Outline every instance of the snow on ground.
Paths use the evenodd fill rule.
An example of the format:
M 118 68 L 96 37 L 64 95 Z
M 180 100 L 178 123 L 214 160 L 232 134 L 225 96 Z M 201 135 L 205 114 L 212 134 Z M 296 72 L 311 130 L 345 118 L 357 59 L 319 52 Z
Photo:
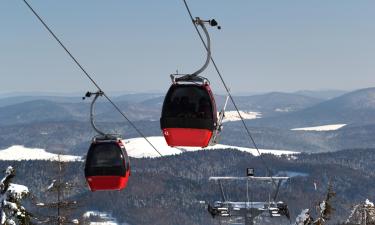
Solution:
M 365 206 L 370 207 L 374 207 L 374 203 L 372 202 L 368 199 L 366 199 L 365 204 Z
M 211 146 L 205 148 L 195 147 L 173 147 L 168 146 L 163 136 L 155 136 L 147 138 L 163 156 L 174 155 L 189 151 L 208 150 L 225 149 L 229 148 L 250 153 L 256 156 L 258 156 L 256 149 L 243 147 L 234 146 L 219 144 Z M 127 152 L 130 157 L 139 158 L 148 157 L 152 158 L 160 156 L 147 142 L 144 138 L 131 138 L 133 139 L 124 140 L 125 145 Z M 300 153 L 298 152 L 283 150 L 260 149 L 261 154 L 270 153 L 270 154 L 279 155 L 285 154 L 287 155 Z
M 225 114 L 225 118 L 224 116 L 223 122 L 228 122 L 239 121 L 240 119 L 239 115 L 238 115 L 237 111 L 226 111 Z M 240 111 L 240 113 L 243 119 L 248 119 L 246 120 L 261 118 L 261 114 L 260 112 L 244 111 Z
M 101 221 L 99 222 L 90 222 L 89 225 L 120 225 L 115 221 Z
M 283 108 L 277 108 L 273 111 L 278 112 L 290 112 L 294 111 L 294 109 L 290 107 L 287 107 Z
M 291 129 L 291 130 L 298 131 L 330 131 L 337 130 L 347 125 L 348 124 L 332 124 L 330 125 L 325 125 L 312 127 L 296 128 Z
M 29 194 L 29 188 L 23 185 L 15 184 L 11 183 L 8 188 L 8 191 L 13 198 L 18 200 L 22 199 L 25 195 Z
M 88 224 L 93 225 L 119 225 L 117 222 L 107 221 L 103 222 L 91 222 Z
M 89 225 L 119 225 L 119 224 L 115 218 L 110 214 L 105 212 L 93 211 L 87 211 L 83 216 L 84 220 L 89 220 L 87 221 Z M 96 221 L 90 221 L 92 220 L 98 220 Z M 125 225 L 128 223 L 122 223 Z
M 279 176 L 294 177 L 307 177 L 310 175 L 307 173 L 305 173 L 293 171 L 280 171 L 274 176 Z
M 50 153 L 44 150 L 45 149 L 33 148 L 27 148 L 23 146 L 19 145 L 15 145 L 3 150 L 0 150 L 0 160 L 7 161 L 12 161 L 33 160 L 58 160 L 58 155 L 56 154 Z M 65 155 L 60 155 L 62 161 L 77 161 L 81 160 L 81 156 Z
M 310 215 L 309 209 L 305 209 L 303 210 L 302 210 L 300 214 L 297 216 L 295 224 L 298 225 L 304 225 L 307 220 L 309 219 Z

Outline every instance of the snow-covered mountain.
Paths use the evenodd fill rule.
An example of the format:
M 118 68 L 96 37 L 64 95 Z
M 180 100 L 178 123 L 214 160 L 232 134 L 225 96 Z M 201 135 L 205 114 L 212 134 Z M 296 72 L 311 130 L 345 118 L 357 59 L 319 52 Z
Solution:
M 164 156 L 180 154 L 184 152 L 204 150 L 230 149 L 235 149 L 241 151 L 247 152 L 254 155 L 258 156 L 259 155 L 256 149 L 252 148 L 243 147 L 227 145 L 219 144 L 211 146 L 205 148 L 195 147 L 172 147 L 168 146 L 163 136 L 154 136 L 147 138 L 152 145 Z M 130 139 L 124 140 L 127 151 L 130 157 L 139 158 L 148 157 L 152 158 L 160 156 L 147 141 L 143 138 L 134 138 Z M 284 150 L 268 149 L 260 149 L 260 154 L 272 154 L 276 155 L 289 154 L 297 154 L 300 152 Z
M 3 150 L 0 150 L 0 160 L 5 161 L 12 161 L 33 160 L 52 160 L 50 161 L 58 160 L 59 156 L 58 154 L 49 153 L 43 149 L 35 148 L 27 148 L 23 146 L 19 145 L 15 145 Z M 65 155 L 60 155 L 60 160 L 65 161 L 77 161 L 81 160 L 81 156 Z
M 366 125 L 375 123 L 375 88 L 367 88 L 354 91 L 332 99 L 319 103 L 307 108 L 297 111 L 288 113 L 284 115 L 273 117 L 269 117 L 263 116 L 263 118 L 258 120 L 254 120 L 250 122 L 253 126 L 266 127 L 271 127 L 288 128 L 290 129 L 298 127 L 306 127 L 319 126 L 327 124 L 331 124 Z

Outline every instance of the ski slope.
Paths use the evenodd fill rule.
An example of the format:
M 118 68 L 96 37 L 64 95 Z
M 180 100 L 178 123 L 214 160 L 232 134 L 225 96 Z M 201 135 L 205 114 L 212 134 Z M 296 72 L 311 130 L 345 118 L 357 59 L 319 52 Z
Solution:
M 23 146 L 19 145 L 15 145 L 3 150 L 0 150 L 0 160 L 5 161 L 13 161 L 34 160 L 52 160 L 50 161 L 58 160 L 58 154 L 49 153 L 43 149 L 35 148 L 27 148 Z M 60 159 L 63 161 L 77 161 L 81 160 L 81 156 L 65 155 L 60 155 Z
M 226 111 L 225 114 L 225 118 L 224 116 L 223 122 L 228 122 L 239 121 L 241 120 L 237 112 L 238 111 Z M 244 111 L 240 111 L 240 113 L 243 119 L 248 120 L 260 118 L 262 114 L 260 112 Z
M 326 125 L 310 127 L 296 128 L 291 129 L 291 130 L 296 131 L 332 131 L 337 130 L 347 125 L 348 124 L 332 124 L 330 125 Z
M 189 152 L 203 150 L 207 150 L 228 149 L 228 148 L 250 153 L 256 156 L 259 155 L 256 149 L 243 147 L 226 145 L 220 144 L 215 145 L 204 148 L 196 147 L 172 147 L 168 146 L 163 136 L 154 136 L 147 138 L 163 156 L 174 155 L 180 154 L 184 152 Z M 143 158 L 147 157 L 150 158 L 161 157 L 147 142 L 144 138 L 133 138 L 131 139 L 124 140 L 125 146 L 130 157 L 139 158 Z M 288 154 L 286 155 L 294 154 L 298 154 L 299 152 L 283 150 L 260 149 L 261 154 L 265 154 L 267 153 L 277 155 Z

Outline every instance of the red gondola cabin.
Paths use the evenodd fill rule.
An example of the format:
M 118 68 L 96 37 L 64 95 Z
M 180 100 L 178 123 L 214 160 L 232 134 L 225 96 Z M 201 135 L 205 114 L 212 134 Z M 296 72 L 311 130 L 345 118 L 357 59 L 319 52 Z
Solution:
M 162 115 L 160 121 L 161 127 L 166 141 L 169 146 L 187 146 L 204 147 L 208 146 L 212 137 L 217 124 L 217 117 L 216 104 L 212 92 L 208 83 L 204 82 L 201 84 L 184 84 L 176 83 L 172 84 L 165 98 L 162 111 Z
M 91 144 L 87 155 L 85 167 L 85 175 L 86 179 L 91 191 L 110 190 L 120 190 L 125 188 L 127 184 L 130 173 L 130 164 L 128 156 L 124 145 L 120 138 L 108 139 L 99 139 L 95 138 Z

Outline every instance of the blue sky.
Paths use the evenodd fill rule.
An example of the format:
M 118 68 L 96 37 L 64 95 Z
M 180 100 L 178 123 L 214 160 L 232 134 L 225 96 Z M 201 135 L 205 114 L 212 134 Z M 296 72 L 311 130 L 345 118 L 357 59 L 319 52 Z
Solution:
M 300 1 L 294 0 L 234 0 L 187 0 L 194 15 L 204 18 L 216 18 L 223 30 L 209 29 L 212 39 L 213 55 L 225 79 L 233 92 L 293 91 L 304 89 L 340 89 L 351 90 L 375 85 L 375 12 L 375 1 L 329 0 Z M 178 70 L 185 73 L 193 72 L 203 63 L 205 52 L 187 16 L 182 0 L 162 0 L 158 1 L 134 0 L 111 0 L 107 1 L 91 0 L 28 0 L 66 45 L 106 91 L 140 92 L 151 91 L 166 91 L 170 83 L 169 74 Z M 0 6 L 0 74 L 0 92 L 38 91 L 43 92 L 84 92 L 94 88 L 26 7 L 21 0 L 3 0 Z M 211 64 L 204 75 L 211 80 L 214 91 L 221 92 L 223 89 Z

